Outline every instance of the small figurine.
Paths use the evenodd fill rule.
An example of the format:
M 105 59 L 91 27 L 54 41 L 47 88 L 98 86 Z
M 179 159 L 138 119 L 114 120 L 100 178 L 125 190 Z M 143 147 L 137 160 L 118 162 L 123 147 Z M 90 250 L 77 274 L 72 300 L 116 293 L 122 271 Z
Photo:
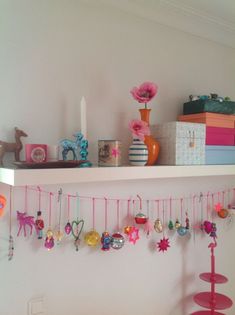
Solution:
M 43 219 L 41 217 L 42 214 L 41 211 L 38 211 L 37 214 L 37 218 L 35 222 L 36 230 L 37 228 L 38 239 L 42 239 L 43 235 L 44 223 Z
M 102 247 L 100 248 L 104 251 L 106 251 L 110 250 L 111 244 L 111 238 L 110 234 L 106 231 L 102 233 L 101 241 Z
M 67 159 L 67 155 L 69 151 L 72 151 L 73 155 L 73 160 L 78 160 L 78 158 L 77 151 L 83 137 L 84 136 L 80 133 L 82 132 L 78 132 L 73 135 L 75 137 L 75 141 L 70 140 L 66 139 L 60 141 L 60 145 L 61 145 L 63 149 L 62 154 L 63 160 L 66 161 Z
M 0 141 L 0 165 L 3 165 L 3 158 L 5 153 L 8 152 L 14 152 L 15 154 L 15 159 L 18 163 L 20 160 L 20 151 L 21 151 L 23 147 L 22 143 L 20 139 L 22 137 L 27 137 L 27 134 L 23 131 L 15 127 L 15 143 L 10 143 L 2 141 Z

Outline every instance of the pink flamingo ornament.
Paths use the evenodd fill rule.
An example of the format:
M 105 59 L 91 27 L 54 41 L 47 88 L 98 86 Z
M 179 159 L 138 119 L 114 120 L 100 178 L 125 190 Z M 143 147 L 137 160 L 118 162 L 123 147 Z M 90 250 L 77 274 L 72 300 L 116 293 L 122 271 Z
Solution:
M 18 237 L 20 233 L 22 228 L 24 229 L 24 235 L 26 238 L 26 226 L 27 224 L 30 228 L 30 235 L 32 235 L 32 230 L 34 226 L 36 230 L 35 222 L 34 221 L 34 217 L 32 216 L 28 216 L 25 211 L 24 213 L 17 211 L 17 219 L 19 223 L 19 229 L 17 235 Z

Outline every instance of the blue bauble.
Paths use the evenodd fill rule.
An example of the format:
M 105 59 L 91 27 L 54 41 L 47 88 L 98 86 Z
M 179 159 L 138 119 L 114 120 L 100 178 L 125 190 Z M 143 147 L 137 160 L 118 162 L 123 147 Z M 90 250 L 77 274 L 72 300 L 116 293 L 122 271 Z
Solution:
M 186 227 L 181 226 L 177 229 L 177 233 L 181 236 L 185 236 L 187 234 L 188 230 Z

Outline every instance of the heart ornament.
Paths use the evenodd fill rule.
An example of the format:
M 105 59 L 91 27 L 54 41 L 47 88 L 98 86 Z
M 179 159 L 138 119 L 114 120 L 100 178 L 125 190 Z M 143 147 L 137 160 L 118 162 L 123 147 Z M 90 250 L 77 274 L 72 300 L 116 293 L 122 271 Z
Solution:
M 78 247 L 80 243 L 80 236 L 84 226 L 84 221 L 83 219 L 79 220 L 78 219 L 73 221 L 72 222 L 71 227 L 72 225 L 72 229 L 71 231 L 73 236 L 75 240 L 74 241 L 74 245 L 76 249 L 76 251 L 78 251 Z

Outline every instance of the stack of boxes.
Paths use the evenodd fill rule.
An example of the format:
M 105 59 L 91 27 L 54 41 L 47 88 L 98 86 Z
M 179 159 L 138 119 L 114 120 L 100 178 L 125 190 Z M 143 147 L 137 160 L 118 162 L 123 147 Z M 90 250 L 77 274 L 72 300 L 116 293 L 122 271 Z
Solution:
M 198 123 L 202 123 L 206 125 L 205 142 L 206 145 L 205 150 L 205 164 L 235 164 L 235 102 L 227 101 L 218 101 L 210 99 L 202 100 L 204 99 L 200 99 L 184 103 L 183 109 L 184 115 L 179 116 L 179 121 L 183 122 Z

